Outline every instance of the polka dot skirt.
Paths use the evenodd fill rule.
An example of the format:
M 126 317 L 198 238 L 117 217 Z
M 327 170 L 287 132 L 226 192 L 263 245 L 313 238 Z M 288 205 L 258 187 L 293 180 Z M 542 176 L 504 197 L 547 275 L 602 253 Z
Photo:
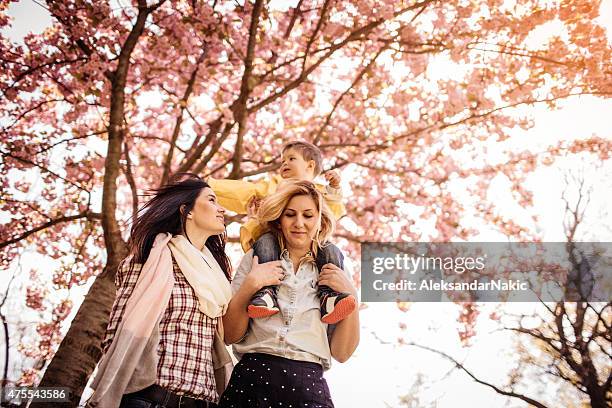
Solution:
M 309 362 L 297 361 L 271 355 L 259 353 L 250 353 L 244 355 L 234 369 L 229 383 L 219 403 L 220 408 L 270 408 L 274 407 L 295 408 L 334 408 L 326 381 L 323 377 L 323 368 L 318 364 Z

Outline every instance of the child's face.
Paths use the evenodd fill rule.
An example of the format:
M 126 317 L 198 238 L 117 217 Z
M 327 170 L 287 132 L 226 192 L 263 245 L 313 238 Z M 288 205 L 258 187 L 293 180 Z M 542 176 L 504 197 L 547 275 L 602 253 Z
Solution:
M 291 178 L 294 179 L 312 181 L 314 178 L 314 170 L 315 164 L 313 160 L 306 161 L 300 153 L 294 149 L 289 148 L 283 152 L 280 170 L 280 174 L 282 178 L 287 179 Z

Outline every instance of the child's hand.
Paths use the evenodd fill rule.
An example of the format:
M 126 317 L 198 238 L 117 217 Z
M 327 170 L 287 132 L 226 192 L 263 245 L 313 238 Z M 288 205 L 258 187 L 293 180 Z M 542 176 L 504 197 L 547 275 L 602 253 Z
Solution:
M 255 218 L 259 209 L 262 199 L 256 196 L 253 196 L 248 202 L 246 208 L 247 206 L 247 216 L 250 218 Z
M 345 272 L 337 266 L 331 263 L 328 263 L 323 266 L 319 274 L 318 285 L 325 285 L 337 292 L 349 293 L 354 295 L 356 298 L 356 292 Z
M 281 261 L 273 261 L 260 264 L 257 256 L 254 256 L 251 270 L 245 279 L 251 286 L 254 292 L 255 292 L 265 286 L 278 285 L 284 277 L 284 271 L 281 265 Z
M 324 175 L 329 184 L 329 186 L 335 189 L 340 188 L 341 178 L 339 172 L 335 170 L 331 170 L 327 172 Z

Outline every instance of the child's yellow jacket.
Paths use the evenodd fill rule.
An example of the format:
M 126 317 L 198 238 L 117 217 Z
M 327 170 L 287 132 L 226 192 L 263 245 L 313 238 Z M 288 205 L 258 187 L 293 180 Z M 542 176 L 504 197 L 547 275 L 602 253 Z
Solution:
M 275 175 L 270 178 L 260 180 L 253 182 L 242 180 L 220 179 L 209 178 L 207 181 L 217 196 L 219 204 L 228 210 L 241 214 L 247 214 L 247 206 L 250 200 L 254 197 L 263 198 L 275 192 L 280 184 L 286 181 L 279 175 Z M 243 249 L 246 253 L 250 249 L 256 240 L 265 232 L 263 226 L 256 220 L 251 218 L 244 224 L 240 227 L 240 242 Z M 337 219 L 346 214 L 346 210 L 342 202 L 342 198 L 339 189 L 335 189 L 319 184 L 315 184 L 318 190 L 323 193 L 326 202 Z

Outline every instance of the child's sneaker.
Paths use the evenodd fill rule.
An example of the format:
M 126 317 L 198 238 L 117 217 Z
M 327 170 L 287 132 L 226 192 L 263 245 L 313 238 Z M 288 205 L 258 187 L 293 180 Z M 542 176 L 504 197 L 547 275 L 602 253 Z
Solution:
M 266 286 L 261 289 L 253 296 L 247 309 L 248 315 L 251 318 L 259 318 L 271 316 L 279 312 L 279 308 L 276 293 L 276 287 L 272 286 Z
M 337 292 L 326 286 L 319 286 L 319 292 L 320 300 L 321 320 L 325 323 L 330 324 L 334 324 L 342 320 L 352 313 L 355 309 L 357 304 L 355 297 L 350 294 Z

